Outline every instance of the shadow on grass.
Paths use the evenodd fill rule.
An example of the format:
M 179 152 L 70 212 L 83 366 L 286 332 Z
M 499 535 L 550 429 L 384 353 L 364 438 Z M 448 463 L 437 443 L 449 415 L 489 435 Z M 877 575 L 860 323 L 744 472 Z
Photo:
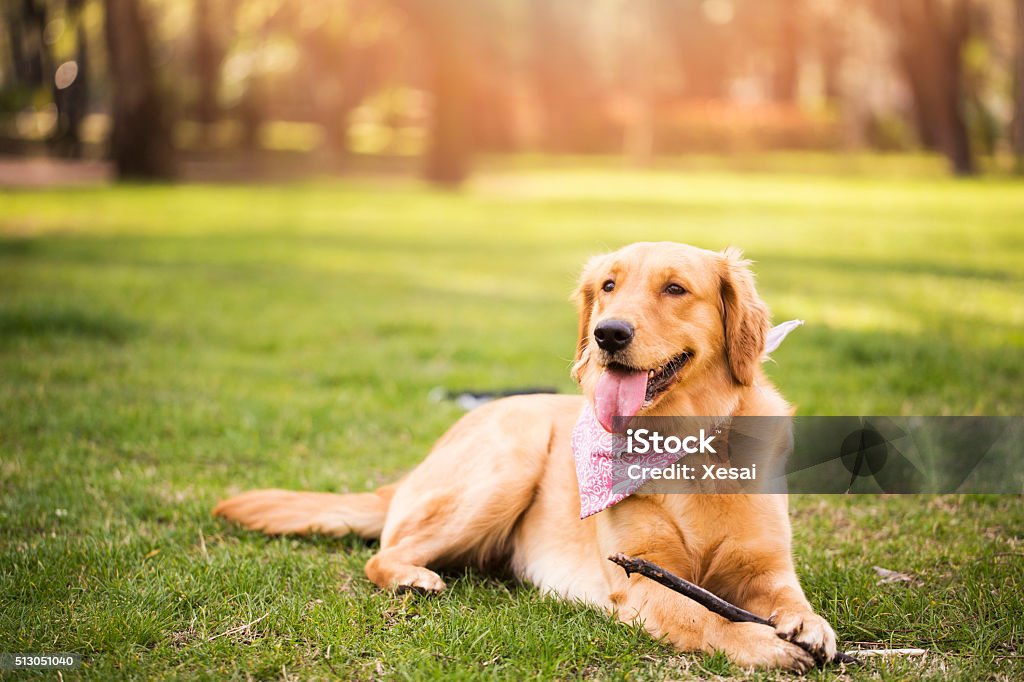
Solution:
M 1014 272 L 991 268 L 984 268 L 952 263 L 916 261 L 904 259 L 889 260 L 874 258 L 812 257 L 798 256 L 782 253 L 761 256 L 765 268 L 819 268 L 828 272 L 858 274 L 877 274 L 890 275 L 895 274 L 931 276 L 943 278 L 974 279 L 995 282 L 1013 282 L 1021 280 L 1021 274 Z
M 33 307 L 11 310 L 0 310 L 0 340 L 16 337 L 27 337 L 68 336 L 93 339 L 114 343 L 123 343 L 139 331 L 139 324 L 107 311 L 88 311 L 64 307 Z
M 11 256 L 24 256 L 32 254 L 36 249 L 37 243 L 37 239 L 33 238 L 19 237 L 11 238 L 0 238 L 0 257 Z
M 340 554 L 351 556 L 367 552 L 375 555 L 380 549 L 380 540 L 362 538 L 354 534 L 338 537 L 316 533 L 308 535 L 269 535 L 244 529 L 221 519 L 216 519 L 217 530 L 225 535 L 249 542 L 268 549 L 283 542 L 301 544 L 304 548 L 321 551 L 327 554 Z M 474 586 L 500 590 L 512 595 L 524 590 L 531 591 L 536 589 L 517 580 L 507 558 L 499 558 L 483 566 L 463 566 L 455 564 L 439 568 L 438 572 L 451 588 Z
M 901 333 L 877 330 L 857 330 L 818 326 L 802 330 L 800 338 L 774 355 L 775 363 L 766 364 L 767 372 L 788 398 L 800 406 L 799 412 L 804 415 L 871 414 L 921 415 L 1018 415 L 1024 369 L 1008 346 L 982 342 L 966 345 L 949 332 L 933 326 L 920 333 Z

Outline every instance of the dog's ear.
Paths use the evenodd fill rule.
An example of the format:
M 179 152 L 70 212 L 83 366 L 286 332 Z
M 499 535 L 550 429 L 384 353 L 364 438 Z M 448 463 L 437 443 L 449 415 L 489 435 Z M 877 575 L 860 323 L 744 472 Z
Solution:
M 595 288 L 595 272 L 603 261 L 604 256 L 595 256 L 589 260 L 583 269 L 571 298 L 576 304 L 578 312 L 578 330 L 575 356 L 571 370 L 571 376 L 578 384 L 580 381 L 580 374 L 586 363 L 589 340 L 589 330 L 594 303 L 596 295 Z
M 734 380 L 741 385 L 751 385 L 764 352 L 767 333 L 770 327 L 770 314 L 766 305 L 757 294 L 753 275 L 749 269 L 750 260 L 743 260 L 741 250 L 730 247 L 724 251 L 721 269 L 721 293 L 727 357 Z

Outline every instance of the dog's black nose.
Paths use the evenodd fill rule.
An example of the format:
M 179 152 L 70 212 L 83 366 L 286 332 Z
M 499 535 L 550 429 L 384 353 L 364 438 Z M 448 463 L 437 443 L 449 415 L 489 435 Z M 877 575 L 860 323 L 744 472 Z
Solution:
M 600 321 L 595 327 L 594 335 L 599 347 L 608 352 L 614 352 L 624 348 L 632 341 L 634 334 L 634 327 L 626 321 L 614 319 Z

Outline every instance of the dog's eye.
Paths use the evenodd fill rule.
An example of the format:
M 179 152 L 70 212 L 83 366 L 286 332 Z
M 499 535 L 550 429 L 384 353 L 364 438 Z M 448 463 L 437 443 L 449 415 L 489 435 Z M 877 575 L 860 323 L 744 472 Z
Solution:
M 612 292 L 615 288 L 615 284 L 614 280 L 609 279 L 604 282 L 601 289 L 605 292 Z
M 674 283 L 669 283 L 666 287 L 664 291 L 668 294 L 676 296 L 682 295 L 687 293 L 687 290 L 683 287 L 679 285 Z

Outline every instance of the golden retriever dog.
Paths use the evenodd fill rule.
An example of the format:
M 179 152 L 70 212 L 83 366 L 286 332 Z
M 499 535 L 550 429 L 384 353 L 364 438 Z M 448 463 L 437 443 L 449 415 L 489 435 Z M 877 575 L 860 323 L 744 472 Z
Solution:
M 469 412 L 445 433 L 422 462 L 402 480 L 369 493 L 343 495 L 270 489 L 251 491 L 219 503 L 213 513 L 267 534 L 351 534 L 380 541 L 380 548 L 364 568 L 369 579 L 382 589 L 440 592 L 447 587 L 436 570 L 463 565 L 491 566 L 500 561 L 521 580 L 568 600 L 583 601 L 643 627 L 683 651 L 721 651 L 742 667 L 775 667 L 802 671 L 835 655 L 836 637 L 830 625 L 814 612 L 800 587 L 791 556 L 791 531 L 785 494 L 635 494 L 583 520 L 571 441 L 574 425 L 588 404 L 605 427 L 609 415 L 787 416 L 794 411 L 760 370 L 771 318 L 738 251 L 712 252 L 679 243 L 637 243 L 589 261 L 574 296 L 580 314 L 573 372 L 583 396 L 535 395 L 504 398 Z M 628 577 L 605 557 L 617 553 L 648 559 L 775 624 L 734 623 L 638 574 Z

